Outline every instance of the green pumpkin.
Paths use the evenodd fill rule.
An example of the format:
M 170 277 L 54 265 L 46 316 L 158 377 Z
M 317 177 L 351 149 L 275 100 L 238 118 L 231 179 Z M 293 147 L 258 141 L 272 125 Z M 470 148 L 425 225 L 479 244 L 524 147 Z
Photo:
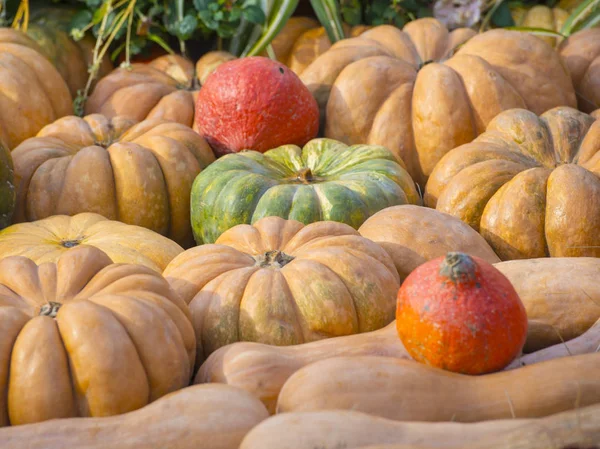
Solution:
M 14 181 L 14 174 L 11 154 L 7 146 L 0 142 L 0 230 L 10 225 L 11 223 L 16 200 L 16 191 Z
M 293 145 L 286 145 L 263 153 L 248 151 L 226 155 L 207 167 L 194 181 L 191 198 L 191 220 L 195 239 L 198 244 L 213 243 L 225 231 L 239 224 L 252 224 L 264 217 L 273 216 L 296 220 L 306 224 L 321 221 L 335 221 L 345 223 L 357 229 L 368 217 L 383 209 L 394 205 L 422 203 L 415 184 L 403 165 L 399 164 L 391 152 L 382 146 L 364 145 L 348 146 L 332 139 L 313 139 L 303 148 Z

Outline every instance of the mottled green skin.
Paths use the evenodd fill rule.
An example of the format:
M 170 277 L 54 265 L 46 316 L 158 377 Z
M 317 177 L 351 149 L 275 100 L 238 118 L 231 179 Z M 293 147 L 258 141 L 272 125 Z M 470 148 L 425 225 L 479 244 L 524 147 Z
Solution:
M 12 160 L 10 152 L 6 146 L 0 141 L 0 229 L 3 229 L 11 224 L 14 209 L 16 200 L 16 191 L 14 181 L 14 173 Z
M 287 145 L 262 153 L 250 151 L 227 155 L 217 160 L 198 175 L 192 187 L 191 204 L 191 219 L 195 239 L 198 244 L 213 243 L 225 231 L 239 224 L 251 224 L 266 216 L 276 216 L 299 221 L 305 224 L 320 221 L 335 221 L 345 223 L 357 229 L 369 217 L 380 210 L 394 205 L 407 204 L 420 204 L 420 199 L 414 183 L 406 171 L 386 148 L 379 146 L 359 145 L 349 146 L 330 139 L 313 139 L 302 149 L 294 145 Z M 298 174 L 307 169 L 312 172 L 313 181 L 305 183 L 297 179 Z

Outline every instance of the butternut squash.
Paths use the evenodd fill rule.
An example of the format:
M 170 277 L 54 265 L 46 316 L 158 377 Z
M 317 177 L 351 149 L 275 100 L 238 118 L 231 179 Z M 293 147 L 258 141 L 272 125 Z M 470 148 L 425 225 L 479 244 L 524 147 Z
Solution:
M 170 394 L 139 410 L 115 417 L 103 418 L 73 418 L 48 421 L 41 423 L 11 427 L 0 430 L 0 446 L 4 449 L 61 449 L 66 448 L 89 449 L 165 449 L 236 449 L 247 432 L 261 421 L 268 417 L 268 413 L 260 401 L 243 391 L 230 386 L 213 384 L 189 387 Z
M 600 403 L 600 352 L 548 361 L 514 370 L 481 376 L 469 376 L 452 373 L 410 361 L 386 357 L 369 356 L 332 358 L 311 364 L 294 373 L 283 386 L 277 404 L 277 413 L 337 409 L 350 409 L 401 421 L 445 421 L 474 422 L 515 417 L 520 418 L 540 417 L 582 406 Z

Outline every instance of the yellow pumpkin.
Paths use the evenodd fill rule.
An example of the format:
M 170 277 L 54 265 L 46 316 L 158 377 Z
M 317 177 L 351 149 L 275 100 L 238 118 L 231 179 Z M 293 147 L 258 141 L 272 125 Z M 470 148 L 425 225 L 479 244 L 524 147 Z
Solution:
M 519 6 L 511 8 L 511 14 L 516 26 L 534 28 L 540 28 L 560 32 L 570 13 L 559 7 L 550 8 L 544 5 L 536 5 L 530 8 Z M 540 36 L 538 37 L 554 47 L 562 42 L 562 38 L 546 36 Z

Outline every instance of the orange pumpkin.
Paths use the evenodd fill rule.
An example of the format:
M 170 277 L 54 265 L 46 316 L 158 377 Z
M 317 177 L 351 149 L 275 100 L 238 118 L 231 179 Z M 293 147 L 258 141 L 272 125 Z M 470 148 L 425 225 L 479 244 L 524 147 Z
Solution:
M 499 271 L 484 260 L 461 253 L 449 253 L 444 257 L 436 258 L 418 267 L 406 279 L 399 290 L 396 317 L 397 331 L 408 353 L 416 360 L 438 368 L 466 374 L 481 374 L 500 370 L 509 364 L 521 351 L 527 337 L 527 316 L 524 305 L 508 279 Z

